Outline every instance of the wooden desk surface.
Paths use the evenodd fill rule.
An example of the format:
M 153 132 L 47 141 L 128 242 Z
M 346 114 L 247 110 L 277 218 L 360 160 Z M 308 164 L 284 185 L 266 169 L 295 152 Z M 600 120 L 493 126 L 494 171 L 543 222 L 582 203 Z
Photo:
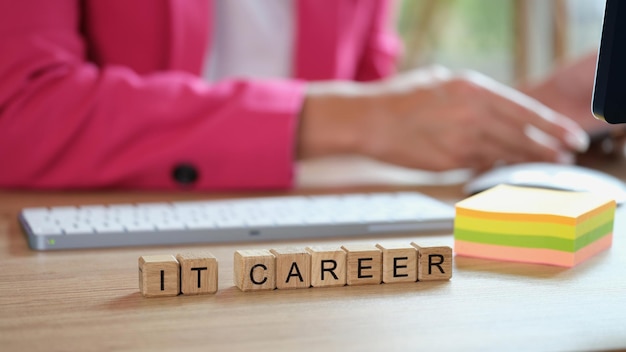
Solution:
M 451 233 L 415 236 L 411 234 L 387 236 L 266 243 L 244 243 L 174 247 L 156 247 L 48 252 L 31 252 L 15 218 L 23 206 L 151 201 L 215 197 L 209 194 L 168 193 L 76 192 L 0 192 L 0 348 L 5 351 L 130 350 L 256 350 L 354 350 L 598 350 L 626 348 L 626 207 L 619 208 L 616 215 L 614 244 L 611 249 L 572 269 L 455 257 L 454 277 L 448 282 L 398 284 L 248 293 L 241 292 L 232 284 L 233 254 L 236 249 L 280 247 L 294 245 L 394 242 L 453 246 Z M 171 254 L 188 249 L 207 249 L 219 259 L 219 292 L 214 295 L 146 299 L 138 293 L 137 260 L 140 255 Z M 452 201 L 462 196 L 459 186 L 417 187 L 404 184 L 400 189 L 414 189 Z M 333 189 L 333 191 L 388 190 L 397 188 L 389 186 Z M 626 179 L 623 164 L 609 170 Z

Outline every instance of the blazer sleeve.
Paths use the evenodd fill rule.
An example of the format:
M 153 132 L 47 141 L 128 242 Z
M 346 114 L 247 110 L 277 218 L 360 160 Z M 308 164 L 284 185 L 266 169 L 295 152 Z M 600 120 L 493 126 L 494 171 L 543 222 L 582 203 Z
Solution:
M 378 0 L 364 3 L 371 6 L 371 10 L 370 17 L 371 19 L 369 32 L 365 44 L 362 57 L 359 64 L 356 79 L 359 81 L 369 81 L 379 79 L 393 75 L 397 69 L 397 62 L 402 50 L 402 44 L 398 35 L 393 26 L 393 22 L 394 0 Z
M 79 30 L 79 9 L 74 1 L 3 1 L 0 5 L 0 99 L 0 187 L 37 188 L 94 188 L 105 187 L 128 188 L 173 189 L 182 186 L 173 175 L 178 171 L 195 170 L 196 181 L 183 186 L 195 189 L 212 189 L 285 188 L 292 184 L 297 117 L 304 97 L 303 82 L 283 80 L 257 82 L 251 81 L 231 81 L 210 85 L 195 76 L 182 72 L 168 72 L 140 75 L 123 66 L 99 67 L 85 60 L 85 44 Z

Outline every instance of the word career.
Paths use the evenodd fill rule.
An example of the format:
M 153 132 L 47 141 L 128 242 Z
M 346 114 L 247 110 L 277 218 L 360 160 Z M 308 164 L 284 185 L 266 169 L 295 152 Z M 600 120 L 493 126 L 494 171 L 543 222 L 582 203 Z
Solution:
M 448 280 L 452 277 L 452 249 L 448 247 L 421 247 L 414 243 L 408 245 L 346 245 L 339 248 L 309 247 L 302 249 L 239 250 L 234 253 L 234 283 L 242 291 L 307 288 L 423 281 Z M 207 252 L 190 254 L 143 256 L 139 258 L 139 288 L 142 294 L 147 297 L 206 294 L 215 293 L 218 288 L 218 263 L 214 256 Z

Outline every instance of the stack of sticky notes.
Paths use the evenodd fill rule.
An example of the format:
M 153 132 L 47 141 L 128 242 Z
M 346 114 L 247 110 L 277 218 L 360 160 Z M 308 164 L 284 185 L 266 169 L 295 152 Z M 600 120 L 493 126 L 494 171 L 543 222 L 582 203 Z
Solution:
M 455 251 L 457 255 L 502 260 L 546 264 L 571 267 L 610 247 L 612 242 L 613 225 L 616 202 L 606 196 L 591 193 L 562 191 L 535 188 L 500 185 L 456 203 L 456 214 L 454 227 Z

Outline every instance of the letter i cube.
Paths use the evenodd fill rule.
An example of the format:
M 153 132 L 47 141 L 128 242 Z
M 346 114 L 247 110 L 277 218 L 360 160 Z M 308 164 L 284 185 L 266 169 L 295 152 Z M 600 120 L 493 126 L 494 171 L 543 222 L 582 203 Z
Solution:
M 141 256 L 139 259 L 139 288 L 144 297 L 177 296 L 180 292 L 180 267 L 178 261 L 171 255 L 151 255 L 149 256 Z

